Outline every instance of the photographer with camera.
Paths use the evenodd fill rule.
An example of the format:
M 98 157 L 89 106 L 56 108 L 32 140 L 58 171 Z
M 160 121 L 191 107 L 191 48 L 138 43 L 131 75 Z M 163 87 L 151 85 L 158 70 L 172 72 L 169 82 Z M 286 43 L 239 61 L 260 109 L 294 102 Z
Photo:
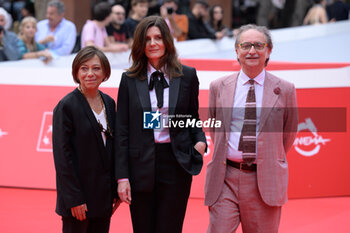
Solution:
M 177 0 L 163 0 L 163 4 L 160 8 L 160 13 L 161 15 L 165 20 L 168 25 L 173 37 L 178 41 L 183 41 L 187 39 L 188 27 L 188 19 L 186 15 L 181 14 L 177 14 L 176 12 L 178 8 L 178 4 Z

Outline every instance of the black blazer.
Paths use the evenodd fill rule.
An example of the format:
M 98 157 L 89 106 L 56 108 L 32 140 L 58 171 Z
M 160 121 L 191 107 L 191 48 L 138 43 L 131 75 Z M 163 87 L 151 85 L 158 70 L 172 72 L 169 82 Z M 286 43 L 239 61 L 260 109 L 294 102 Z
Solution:
M 114 140 L 107 137 L 106 146 L 104 145 L 100 129 L 93 113 L 87 101 L 77 88 L 75 90 L 64 97 L 57 105 L 54 110 L 53 117 L 53 152 L 56 171 L 57 200 L 56 211 L 60 216 L 71 216 L 71 209 L 72 207 L 86 203 L 88 208 L 87 217 L 105 217 L 111 215 L 113 199 L 116 195 L 116 191 L 114 173 Z M 113 99 L 100 91 L 105 106 L 109 124 L 112 130 L 115 126 L 115 103 Z
M 154 134 L 153 130 L 147 129 L 143 129 L 143 111 L 151 111 L 151 105 L 147 79 L 143 80 L 136 78 L 131 78 L 125 71 L 122 76 L 118 91 L 117 112 L 116 129 L 117 141 L 115 166 L 116 176 L 117 179 L 128 178 L 130 182 L 132 190 L 141 192 L 146 191 L 150 191 L 154 188 L 155 156 L 155 149 Z M 191 115 L 198 120 L 198 104 L 199 84 L 195 69 L 187 66 L 183 66 L 183 76 L 172 78 L 169 86 L 169 115 L 183 114 L 184 115 Z M 203 157 L 192 147 L 199 141 L 207 142 L 205 136 L 201 128 L 170 128 L 170 139 L 173 152 L 177 160 L 186 172 L 192 175 L 200 174 L 203 163 Z

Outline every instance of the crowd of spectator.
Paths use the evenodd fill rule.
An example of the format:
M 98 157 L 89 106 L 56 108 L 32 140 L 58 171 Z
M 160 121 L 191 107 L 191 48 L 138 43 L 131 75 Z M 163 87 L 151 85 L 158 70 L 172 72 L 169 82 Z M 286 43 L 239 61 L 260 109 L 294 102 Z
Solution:
M 224 25 L 224 8 L 217 4 L 211 5 L 205 0 L 133 0 L 129 1 L 123 0 L 96 0 L 92 8 L 92 18 L 87 20 L 81 31 L 77 31 L 75 24 L 65 18 L 65 8 L 64 3 L 58 0 L 52 0 L 48 2 L 46 10 L 46 19 L 37 22 L 35 13 L 34 0 L 12 1 L 0 0 L 0 61 L 38 58 L 47 63 L 56 57 L 73 53 L 88 45 L 93 45 L 105 52 L 123 52 L 128 50 L 132 45 L 135 28 L 142 19 L 149 15 L 157 14 L 164 18 L 175 40 L 180 41 L 204 38 L 219 40 L 224 37 L 232 37 L 236 34 L 233 29 L 248 23 L 266 26 L 270 28 L 276 28 L 292 26 L 318 24 L 349 19 L 350 6 L 349 1 L 341 0 L 232 0 L 231 25 Z

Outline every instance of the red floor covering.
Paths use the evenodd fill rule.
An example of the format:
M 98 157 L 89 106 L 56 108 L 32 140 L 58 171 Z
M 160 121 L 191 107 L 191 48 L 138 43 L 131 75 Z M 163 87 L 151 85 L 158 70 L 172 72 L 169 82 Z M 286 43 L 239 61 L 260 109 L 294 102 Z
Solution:
M 5 188 L 0 188 L 0 233 L 57 233 L 61 232 L 61 219 L 54 212 L 56 194 L 55 191 L 36 190 Z M 280 233 L 350 233 L 350 197 L 338 197 L 336 198 L 323 198 L 290 200 L 282 209 L 282 216 L 280 229 Z M 183 233 L 205 233 L 208 223 L 208 210 L 203 204 L 203 199 L 190 199 L 186 215 L 184 226 Z M 112 218 L 111 228 L 110 233 L 132 233 L 131 222 L 127 205 L 122 204 Z M 240 228 L 236 233 L 241 233 Z

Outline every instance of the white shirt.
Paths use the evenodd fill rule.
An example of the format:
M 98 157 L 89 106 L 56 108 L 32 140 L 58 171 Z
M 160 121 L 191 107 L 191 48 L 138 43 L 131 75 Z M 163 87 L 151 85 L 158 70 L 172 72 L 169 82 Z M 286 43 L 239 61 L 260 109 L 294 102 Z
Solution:
M 160 110 L 157 106 L 157 100 L 155 91 L 155 87 L 153 89 L 149 91 L 151 103 L 152 111 L 157 111 L 157 110 L 162 114 L 161 118 L 168 116 L 169 95 L 169 88 L 164 88 L 163 99 L 163 106 Z M 154 138 L 156 143 L 169 143 L 170 139 L 169 128 L 163 128 L 163 127 L 160 129 L 155 129 L 154 132 Z M 157 71 L 153 66 L 149 64 L 148 67 L 147 78 L 148 76 L 148 83 L 149 85 L 151 74 L 156 71 Z M 169 85 L 169 78 L 166 73 L 163 72 L 164 74 L 165 79 Z
M 37 27 L 37 31 L 35 37 L 36 41 L 40 41 L 49 35 L 53 35 L 56 41 L 50 42 L 44 45 L 56 56 L 69 55 L 74 47 L 76 40 L 76 28 L 74 24 L 70 21 L 63 18 L 62 20 L 56 28 L 54 32 L 51 32 L 48 20 L 46 19 L 38 22 Z
M 94 115 L 97 121 L 98 122 L 102 125 L 104 129 L 107 129 L 107 125 L 106 118 L 104 111 L 105 112 L 104 108 L 106 107 L 104 106 L 103 105 L 103 109 L 100 114 L 98 114 L 93 110 Z M 105 133 L 101 132 L 102 137 L 105 147 L 106 145 L 106 137 Z
M 247 95 L 250 87 L 249 80 L 250 78 L 241 70 L 237 79 L 232 115 L 230 127 L 230 134 L 228 144 L 227 154 L 227 158 L 233 161 L 238 162 L 242 162 L 242 152 L 238 150 L 239 142 L 244 119 L 245 107 Z M 255 82 L 254 84 L 255 92 L 256 103 L 257 113 L 257 125 L 256 129 L 260 128 L 259 127 L 259 123 L 261 111 L 262 104 L 264 83 L 265 77 L 265 70 L 263 70 L 258 76 L 254 78 Z

